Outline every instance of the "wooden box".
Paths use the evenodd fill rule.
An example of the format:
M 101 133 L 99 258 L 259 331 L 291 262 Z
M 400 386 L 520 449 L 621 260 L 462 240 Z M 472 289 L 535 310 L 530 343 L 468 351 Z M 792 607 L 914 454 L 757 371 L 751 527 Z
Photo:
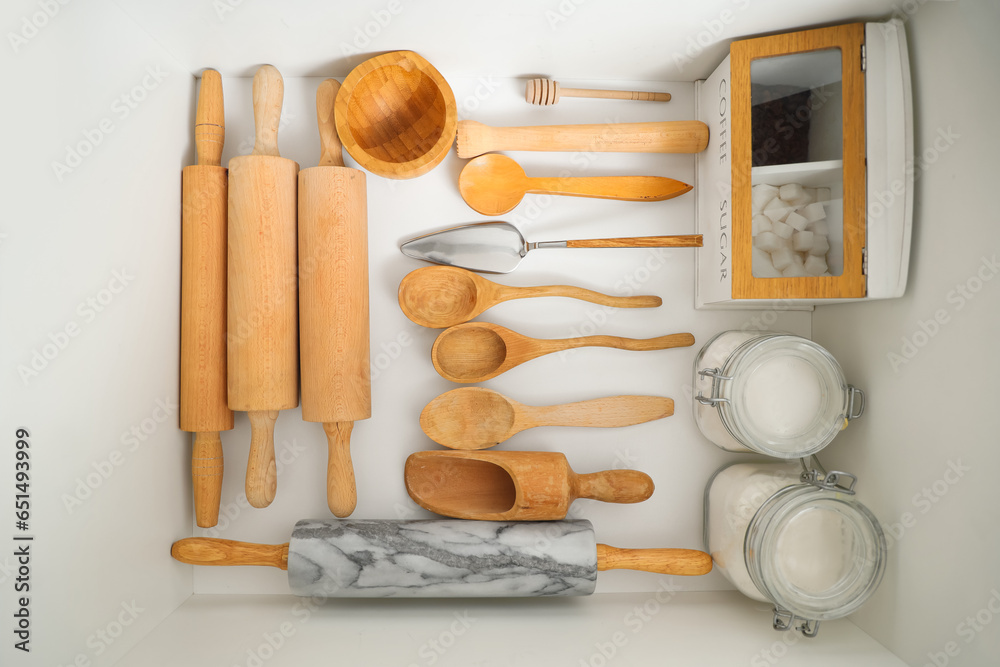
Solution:
M 708 149 L 698 157 L 698 226 L 706 245 L 698 251 L 696 301 L 698 307 L 770 307 L 776 300 L 788 307 L 810 307 L 818 303 L 901 296 L 905 288 L 912 212 L 912 122 L 906 42 L 901 23 L 895 20 L 884 23 L 858 23 L 735 41 L 729 56 L 711 77 L 698 84 L 698 118 L 710 125 L 712 137 Z

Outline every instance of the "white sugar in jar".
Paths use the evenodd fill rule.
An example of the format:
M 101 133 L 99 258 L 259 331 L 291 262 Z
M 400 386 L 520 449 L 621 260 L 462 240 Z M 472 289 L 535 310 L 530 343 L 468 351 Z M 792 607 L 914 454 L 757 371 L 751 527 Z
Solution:
M 798 458 L 812 455 L 825 447 L 850 420 L 860 416 L 864 408 L 864 393 L 846 382 L 839 364 L 824 348 L 802 337 L 781 333 L 727 331 L 714 336 L 699 352 L 694 364 L 695 418 L 702 433 L 717 446 L 733 452 L 755 452 L 781 458 Z
M 737 463 L 719 470 L 708 483 L 705 495 L 705 545 L 717 568 L 744 596 L 775 604 L 774 628 L 783 630 L 794 628 L 808 635 L 815 634 L 819 621 L 844 617 L 859 608 L 876 589 L 884 572 L 886 545 L 879 523 L 867 508 L 854 499 L 854 477 L 846 473 L 809 470 L 797 463 Z

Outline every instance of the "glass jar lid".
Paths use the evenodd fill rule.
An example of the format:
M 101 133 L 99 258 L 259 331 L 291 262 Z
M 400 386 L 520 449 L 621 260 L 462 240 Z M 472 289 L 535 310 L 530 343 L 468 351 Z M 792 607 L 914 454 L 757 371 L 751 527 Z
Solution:
M 806 484 L 789 486 L 775 494 L 762 505 L 748 527 L 744 548 L 747 568 L 754 584 L 782 610 L 800 618 L 820 621 L 844 617 L 859 608 L 874 592 L 881 580 L 885 565 L 885 539 L 877 520 L 867 508 L 843 493 Z
M 782 458 L 802 457 L 814 454 L 827 445 L 846 424 L 851 393 L 839 364 L 824 348 L 804 338 L 788 335 L 777 335 L 750 342 L 733 354 L 727 362 L 722 374 L 732 380 L 720 386 L 720 395 L 729 400 L 720 402 L 720 417 L 733 436 L 765 454 Z

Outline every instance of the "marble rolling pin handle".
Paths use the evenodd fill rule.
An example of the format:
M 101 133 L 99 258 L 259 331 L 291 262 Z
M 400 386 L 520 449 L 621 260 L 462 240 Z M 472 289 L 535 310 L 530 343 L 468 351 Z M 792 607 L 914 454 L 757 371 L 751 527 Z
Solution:
M 302 414 L 305 421 L 322 423 L 328 444 L 327 493 L 328 507 L 335 516 L 346 517 L 353 513 L 357 502 L 356 484 L 350 450 L 353 422 L 371 417 L 366 179 L 362 171 L 344 167 L 340 141 L 335 127 L 334 108 L 340 85 L 334 79 L 327 79 L 318 86 L 316 101 L 321 150 L 320 165 L 299 172 L 299 259 L 303 269 L 299 274 L 300 316 L 300 349 L 302 388 Z
M 289 544 L 268 545 L 213 538 L 186 538 L 173 543 L 171 550 L 171 556 L 178 561 L 189 564 L 207 566 L 269 566 L 287 570 Z
M 671 97 L 670 93 L 586 89 L 564 88 L 555 80 L 538 78 L 527 81 L 525 92 L 525 98 L 528 103 L 539 105 L 552 105 L 558 103 L 561 97 L 591 98 L 648 101 L 669 101 Z
M 209 69 L 202 74 L 196 113 L 195 132 L 197 164 L 185 168 L 182 173 L 182 247 L 180 429 L 194 433 L 191 464 L 196 523 L 201 527 L 214 527 L 218 521 L 223 475 L 223 452 L 219 431 L 233 429 L 233 415 L 226 403 L 226 291 L 227 170 L 220 165 L 225 133 L 223 94 L 221 77 L 217 71 Z
M 709 554 L 701 551 L 689 549 L 624 549 L 597 543 L 598 570 L 603 571 L 611 569 L 626 569 L 682 576 L 697 576 L 706 574 L 712 570 L 712 560 Z
M 491 127 L 475 121 L 458 121 L 457 150 L 459 158 L 468 159 L 490 152 L 499 151 L 570 151 L 668 153 L 699 153 L 707 147 L 709 136 L 708 125 L 699 121 L 662 121 L 658 122 L 506 127 Z
M 277 486 L 273 434 L 278 411 L 298 406 L 298 378 L 296 200 L 298 164 L 279 155 L 277 140 L 283 97 L 283 81 L 277 69 L 267 64 L 255 72 L 252 91 L 255 134 L 253 153 L 232 158 L 229 164 L 228 321 L 231 334 L 228 338 L 228 401 L 230 409 L 247 412 L 251 423 L 251 439 L 246 481 L 246 496 L 252 507 L 264 508 L 273 501 Z

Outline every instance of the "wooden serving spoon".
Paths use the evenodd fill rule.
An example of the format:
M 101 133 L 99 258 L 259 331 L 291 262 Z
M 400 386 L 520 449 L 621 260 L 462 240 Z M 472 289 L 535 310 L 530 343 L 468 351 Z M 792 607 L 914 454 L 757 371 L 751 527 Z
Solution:
M 508 520 L 558 520 L 565 518 L 571 503 L 579 497 L 614 503 L 637 503 L 648 499 L 655 489 L 650 476 L 635 470 L 612 470 L 580 475 L 574 472 L 563 454 L 554 452 L 506 452 L 424 451 L 410 455 L 405 464 L 404 477 L 407 490 L 412 499 L 425 509 L 451 518 L 501 521 Z
M 459 187 L 462 197 L 471 208 L 484 215 L 492 216 L 507 213 L 518 205 L 526 193 L 560 195 L 632 201 L 661 201 L 681 195 L 691 190 L 692 186 L 673 179 L 655 176 L 561 177 L 527 177 L 524 171 L 516 161 L 503 155 L 494 153 L 476 157 L 463 168 L 459 178 Z
M 439 444 L 456 450 L 479 450 L 491 447 L 526 429 L 542 426 L 621 427 L 660 419 L 674 414 L 674 402 L 671 398 L 652 396 L 614 396 L 554 406 L 529 406 L 510 399 L 499 393 L 482 387 L 462 387 L 445 393 L 432 400 L 421 413 L 420 424 L 426 435 Z
M 434 266 L 417 269 L 405 276 L 399 285 L 398 298 L 401 311 L 415 323 L 428 328 L 444 328 L 469 321 L 496 304 L 509 300 L 535 297 L 554 296 L 573 298 L 610 307 L 633 308 L 657 307 L 662 304 L 661 298 L 656 296 L 615 297 L 573 286 L 560 285 L 527 287 L 516 287 L 500 285 L 465 269 L 447 266 Z
M 561 339 L 533 339 L 496 324 L 484 322 L 469 322 L 448 328 L 437 337 L 432 348 L 432 362 L 435 368 L 445 379 L 461 383 L 472 383 L 491 379 L 522 363 L 546 354 L 575 348 L 596 346 L 637 351 L 649 351 L 694 345 L 694 336 L 689 333 L 673 334 L 650 339 L 634 339 L 603 335 Z

